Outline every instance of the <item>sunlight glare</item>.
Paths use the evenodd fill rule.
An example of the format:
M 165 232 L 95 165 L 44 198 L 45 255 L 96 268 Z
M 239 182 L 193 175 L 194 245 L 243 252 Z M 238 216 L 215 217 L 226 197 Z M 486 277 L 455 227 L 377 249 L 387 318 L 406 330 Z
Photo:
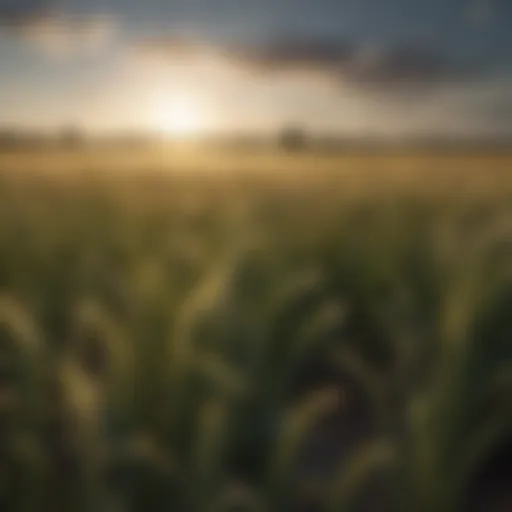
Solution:
M 157 130 L 165 135 L 182 138 L 195 135 L 202 131 L 205 127 L 205 120 L 198 103 L 196 103 L 188 98 L 176 98 L 168 104 L 161 103 L 155 117 L 154 123 Z

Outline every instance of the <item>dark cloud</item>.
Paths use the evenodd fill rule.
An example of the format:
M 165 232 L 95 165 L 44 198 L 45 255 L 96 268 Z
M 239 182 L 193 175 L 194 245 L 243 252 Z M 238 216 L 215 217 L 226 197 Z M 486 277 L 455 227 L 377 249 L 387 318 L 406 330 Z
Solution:
M 446 55 L 420 45 L 404 44 L 389 48 L 371 47 L 346 41 L 314 39 L 291 39 L 276 41 L 262 45 L 244 46 L 219 46 L 196 41 L 192 39 L 168 38 L 163 37 L 140 43 L 139 48 L 152 55 L 169 59 L 197 57 L 214 50 L 232 64 L 241 69 L 245 69 L 264 74 L 280 74 L 294 72 L 305 72 L 322 73 L 342 82 L 365 87 L 388 88 L 394 89 L 405 88 L 423 88 L 469 80 L 483 71 L 481 67 L 472 63 L 460 62 Z
M 312 40 L 292 39 L 285 41 L 279 41 L 258 47 L 246 48 L 233 48 L 230 53 L 234 57 L 264 71 L 313 70 L 338 70 L 350 63 L 355 53 L 355 47 L 347 42 L 340 42 L 333 40 Z
M 5 27 L 16 28 L 32 22 L 44 16 L 50 15 L 51 7 L 49 3 L 43 0 L 0 0 L 0 26 Z
M 262 70 L 277 72 L 308 70 L 325 72 L 342 81 L 363 86 L 388 87 L 418 87 L 433 86 L 468 79 L 478 72 L 477 66 L 459 62 L 433 50 L 417 45 L 405 44 L 390 48 L 371 47 L 347 42 L 323 41 L 304 41 L 296 40 L 265 47 L 260 51 L 253 49 L 248 50 L 244 56 L 239 49 L 238 54 L 244 60 Z
M 380 86 L 431 86 L 468 80 L 479 71 L 477 65 L 463 63 L 430 49 L 412 45 L 403 45 L 387 50 L 369 50 L 357 52 L 351 62 L 342 72 L 343 76 L 356 83 Z

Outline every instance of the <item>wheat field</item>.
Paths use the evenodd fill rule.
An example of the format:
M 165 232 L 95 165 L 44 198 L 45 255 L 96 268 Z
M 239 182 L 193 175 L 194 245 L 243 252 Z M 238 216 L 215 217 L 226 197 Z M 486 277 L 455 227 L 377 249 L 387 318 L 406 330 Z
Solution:
M 289 155 L 266 151 L 251 156 L 194 149 L 181 152 L 153 148 L 145 150 L 6 153 L 0 156 L 0 509 L 10 511 L 334 512 L 373 511 L 407 512 L 504 511 L 512 508 L 512 159 L 506 154 L 439 155 L 414 153 L 359 155 Z

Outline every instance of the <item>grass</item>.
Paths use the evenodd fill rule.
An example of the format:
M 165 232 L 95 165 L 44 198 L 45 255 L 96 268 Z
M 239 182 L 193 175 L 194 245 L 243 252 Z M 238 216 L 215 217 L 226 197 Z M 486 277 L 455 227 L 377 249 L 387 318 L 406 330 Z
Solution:
M 147 153 L 4 155 L 0 157 L 0 428 L 0 499 L 2 509 L 17 511 L 160 511 L 272 511 L 319 510 L 329 512 L 367 510 L 443 512 L 510 506 L 499 479 L 486 476 L 496 465 L 495 454 L 511 444 L 512 412 L 506 396 L 512 389 L 512 285 L 512 158 L 503 155 L 441 156 L 428 155 L 318 156 L 169 155 L 164 149 Z

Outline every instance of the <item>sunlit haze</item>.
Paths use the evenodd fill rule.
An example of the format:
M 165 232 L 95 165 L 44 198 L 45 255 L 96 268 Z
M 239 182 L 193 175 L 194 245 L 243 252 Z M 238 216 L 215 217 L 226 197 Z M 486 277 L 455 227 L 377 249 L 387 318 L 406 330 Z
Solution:
M 4 0 L 0 1 L 0 126 L 49 129 L 72 125 L 88 130 L 155 130 L 175 136 L 189 136 L 204 131 L 272 131 L 289 122 L 299 123 L 313 132 L 379 136 L 450 135 L 499 136 L 512 134 L 512 3 L 496 0 L 466 0 L 419 2 L 407 0 L 302 0 L 270 1 L 197 0 L 182 2 L 119 0 L 64 0 L 54 4 L 39 0 Z
M 201 110 L 201 105 L 192 98 L 182 97 L 175 97 L 161 103 L 155 110 L 153 120 L 155 130 L 163 135 L 178 138 L 188 137 L 198 135 L 206 129 L 206 116 L 205 112 Z

